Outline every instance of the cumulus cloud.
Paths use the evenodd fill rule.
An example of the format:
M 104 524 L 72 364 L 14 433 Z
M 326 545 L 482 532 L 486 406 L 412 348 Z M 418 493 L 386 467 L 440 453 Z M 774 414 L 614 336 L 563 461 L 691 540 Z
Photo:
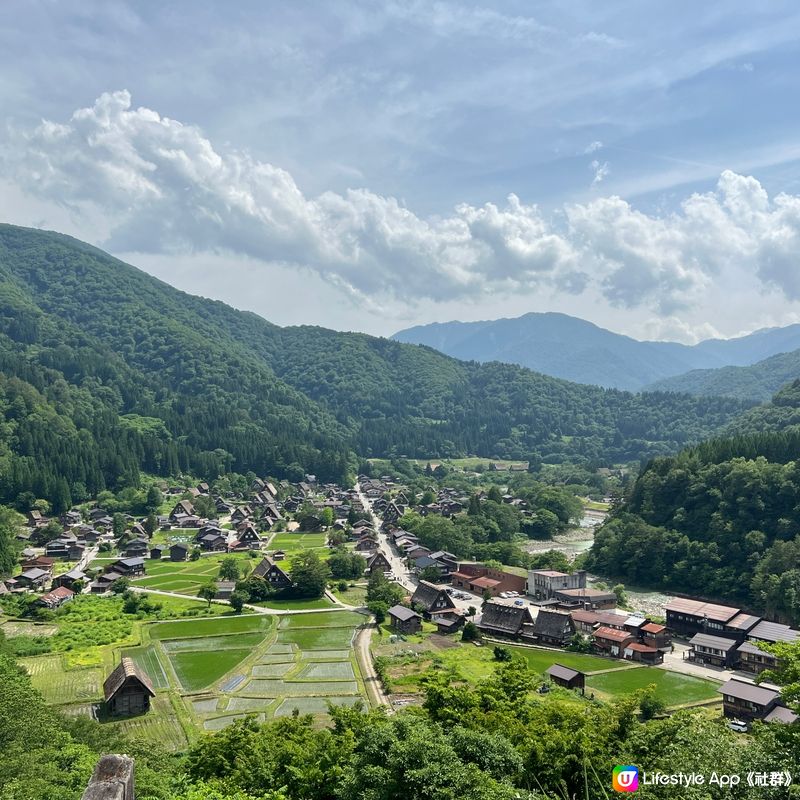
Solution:
M 603 143 L 599 140 L 595 140 L 590 143 L 584 150 L 584 154 L 591 154 L 599 150 L 603 147 Z
M 646 306 L 668 316 L 696 302 L 730 263 L 743 268 L 793 299 L 800 299 L 800 274 L 794 261 L 800 248 L 800 198 L 783 194 L 771 199 L 756 179 L 725 171 L 713 192 L 689 196 L 675 213 L 660 218 L 644 214 L 616 196 L 568 206 L 552 216 L 510 194 L 505 204 L 459 205 L 447 216 L 422 218 L 396 200 L 361 188 L 307 197 L 287 171 L 239 151 L 217 149 L 199 130 L 146 108 L 134 108 L 126 91 L 103 94 L 91 107 L 77 110 L 66 123 L 45 121 L 33 130 L 18 132 L 2 151 L 2 171 L 30 192 L 70 207 L 76 214 L 103 215 L 111 232 L 105 246 L 117 252 L 181 252 L 236 253 L 258 261 L 309 269 L 350 295 L 372 303 L 407 303 L 509 294 L 546 287 L 578 294 L 593 285 L 618 307 Z M 592 168 L 604 178 L 608 164 L 597 162 Z

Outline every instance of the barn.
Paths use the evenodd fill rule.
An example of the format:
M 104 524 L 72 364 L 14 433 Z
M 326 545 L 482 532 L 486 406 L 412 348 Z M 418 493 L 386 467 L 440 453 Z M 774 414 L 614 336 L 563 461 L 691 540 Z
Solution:
M 120 664 L 115 668 L 103 684 L 106 709 L 110 716 L 129 716 L 148 712 L 150 705 L 150 698 L 156 696 L 152 684 L 148 676 L 134 664 L 131 658 L 123 657 Z

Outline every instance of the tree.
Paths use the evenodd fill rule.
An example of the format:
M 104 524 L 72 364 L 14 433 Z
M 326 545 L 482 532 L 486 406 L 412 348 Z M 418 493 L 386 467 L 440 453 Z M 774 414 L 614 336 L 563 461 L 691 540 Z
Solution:
M 472 617 L 476 615 L 477 611 L 476 607 L 471 605 L 470 605 L 467 610 L 467 616 Z
M 163 502 L 163 495 L 159 488 L 153 483 L 148 490 L 146 497 L 146 508 L 149 513 L 156 514 Z
M 379 625 L 385 621 L 389 606 L 385 602 L 379 601 L 375 601 L 368 603 L 368 608 L 375 617 L 375 621 Z
M 200 587 L 197 594 L 198 597 L 206 601 L 209 609 L 211 605 L 211 601 L 215 599 L 218 591 L 218 588 L 216 582 L 210 582 Z
M 190 561 L 197 561 L 201 558 L 202 552 L 198 546 L 192 549 L 190 556 Z
M 64 530 L 61 524 L 56 519 L 51 519 L 46 525 L 40 528 L 36 529 L 31 538 L 38 544 L 43 545 L 61 536 Z
M 335 520 L 335 517 L 333 509 L 329 507 L 327 507 L 322 510 L 321 515 L 322 522 L 325 527 L 328 528 L 332 526 Z
M 294 592 L 300 597 L 319 598 L 323 596 L 330 574 L 328 566 L 314 551 L 306 550 L 300 552 L 292 559 L 290 569 L 290 576 L 294 585 Z
M 395 582 L 391 582 L 384 576 L 382 572 L 375 570 L 370 575 L 367 590 L 367 603 L 382 602 L 388 608 L 401 602 L 405 596 L 405 590 Z
M 143 522 L 143 526 L 147 534 L 152 537 L 156 530 L 158 526 L 158 521 L 156 515 L 151 511 L 147 516 Z
M 113 516 L 112 530 L 114 537 L 118 539 L 122 537 L 126 531 L 127 521 L 125 515 L 120 512 L 116 512 Z
M 115 580 L 111 585 L 111 590 L 113 594 L 119 595 L 123 594 L 129 590 L 131 582 L 129 578 L 123 576 Z
M 342 547 L 333 552 L 328 560 L 328 566 L 332 577 L 336 579 L 354 579 L 359 578 L 363 575 L 367 565 L 366 561 L 362 556 L 357 553 L 348 551 Z
M 195 513 L 199 516 L 207 519 L 217 517 L 217 512 L 216 507 L 213 499 L 206 495 L 200 495 L 193 498 L 192 501 L 194 507 Z
M 666 703 L 661 698 L 656 695 L 656 685 L 651 685 L 642 691 L 639 698 L 639 706 L 643 720 L 649 720 L 663 713 L 666 707 Z
M 240 577 L 239 560 L 234 556 L 227 556 L 220 562 L 219 577 L 220 579 L 228 581 L 237 581 Z
M 441 573 L 438 567 L 434 565 L 429 565 L 424 567 L 420 574 L 420 579 L 427 581 L 437 583 L 441 580 Z
M 467 642 L 474 641 L 480 638 L 480 631 L 475 623 L 468 621 L 465 625 L 462 631 L 462 641 Z
M 237 590 L 232 592 L 229 601 L 232 607 L 237 614 L 243 610 L 244 605 L 248 600 L 248 596 L 246 592 Z
M 617 604 L 622 607 L 627 606 L 627 597 L 624 584 L 620 584 L 613 585 L 612 591 L 615 595 L 617 600 Z

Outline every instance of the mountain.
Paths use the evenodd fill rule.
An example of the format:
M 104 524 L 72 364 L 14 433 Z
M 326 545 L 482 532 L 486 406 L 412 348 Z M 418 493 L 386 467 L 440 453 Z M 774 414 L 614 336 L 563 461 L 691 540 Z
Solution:
M 676 455 L 654 459 L 642 470 L 624 506 L 597 532 L 586 567 L 631 583 L 712 598 L 723 598 L 793 624 L 800 623 L 800 537 L 794 522 L 800 502 L 800 381 L 796 381 L 779 391 L 771 402 L 753 409 L 733 422 L 728 436 L 707 440 Z
M 344 480 L 357 465 L 356 456 L 440 457 L 473 454 L 491 458 L 538 458 L 552 462 L 611 463 L 667 454 L 720 430 L 752 404 L 725 398 L 695 398 L 659 392 L 639 395 L 568 383 L 514 365 L 465 363 L 431 349 L 363 335 L 305 326 L 278 328 L 257 315 L 184 293 L 90 246 L 60 234 L 3 225 L 0 229 L 0 502 L 10 502 L 22 491 L 52 500 L 57 509 L 105 489 L 137 484 L 140 469 L 167 476 L 184 470 L 206 478 L 231 470 L 299 479 L 305 469 L 325 479 Z
M 695 370 L 676 376 L 658 381 L 647 387 L 647 391 L 667 391 L 688 393 L 693 395 L 726 396 L 749 400 L 766 401 L 776 393 L 780 387 L 800 377 L 800 349 L 770 357 L 750 366 L 732 366 L 706 370 Z
M 467 323 L 459 322 L 437 323 L 409 328 L 394 334 L 393 339 L 407 343 L 427 345 L 456 358 L 481 362 L 498 361 L 517 364 L 552 376 L 583 383 L 635 391 L 668 377 L 699 369 L 709 369 L 732 365 L 749 365 L 775 354 L 800 348 L 800 325 L 761 330 L 746 336 L 727 340 L 708 340 L 692 346 L 671 342 L 640 341 L 599 327 L 589 322 L 560 313 L 529 313 L 517 318 Z

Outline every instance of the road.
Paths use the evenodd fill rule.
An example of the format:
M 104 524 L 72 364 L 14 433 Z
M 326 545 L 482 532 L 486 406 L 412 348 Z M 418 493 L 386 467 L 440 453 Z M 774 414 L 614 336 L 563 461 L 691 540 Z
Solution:
M 397 580 L 408 592 L 413 594 L 417 585 L 417 578 L 409 570 L 403 557 L 390 543 L 386 534 L 381 531 L 381 522 L 373 510 L 370 502 L 363 493 L 360 484 L 356 482 L 355 489 L 377 535 L 379 547 L 391 565 L 393 573 Z
M 370 640 L 375 627 L 374 623 L 370 623 L 359 630 L 356 635 L 354 643 L 355 654 L 360 668 L 370 703 L 373 707 L 382 705 L 392 709 L 392 705 L 384 691 L 381 683 L 375 671 L 370 650 Z

